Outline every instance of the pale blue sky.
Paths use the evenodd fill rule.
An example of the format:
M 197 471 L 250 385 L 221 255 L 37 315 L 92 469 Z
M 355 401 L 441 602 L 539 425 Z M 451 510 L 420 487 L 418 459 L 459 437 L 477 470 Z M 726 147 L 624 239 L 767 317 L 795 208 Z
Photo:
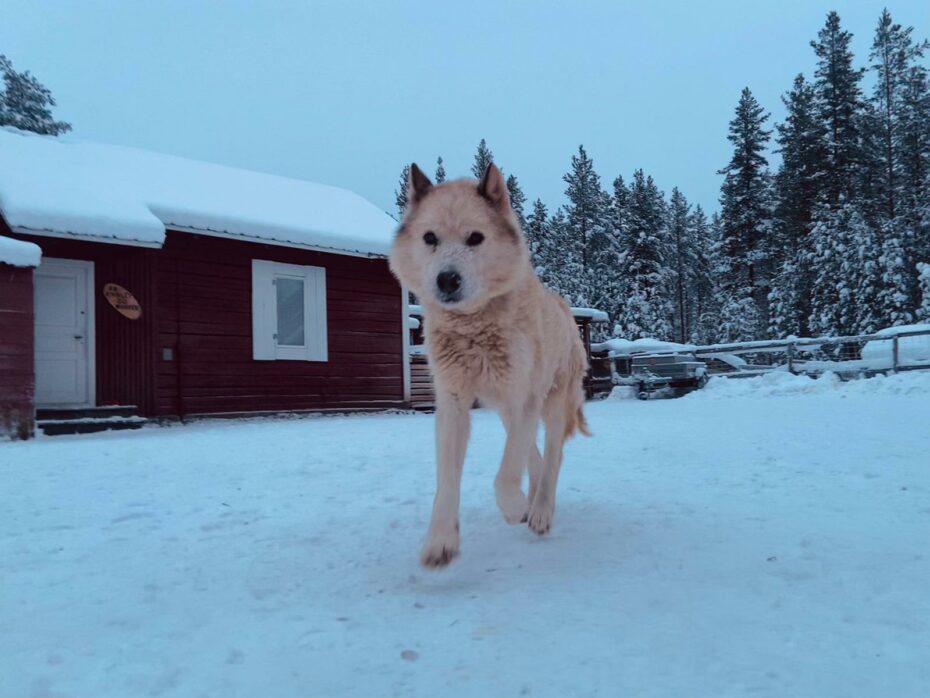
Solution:
M 810 75 L 814 61 L 809 45 L 830 9 L 837 9 L 853 34 L 858 62 L 864 65 L 882 2 L 760 1 L 547 2 L 255 2 L 179 0 L 87 1 L 3 0 L 0 47 L 20 69 L 30 69 L 51 88 L 59 101 L 58 116 L 73 122 L 77 137 L 133 146 L 349 187 L 391 212 L 398 171 L 410 159 L 431 171 L 437 154 L 443 155 L 449 176 L 466 175 L 477 140 L 486 137 L 500 166 L 518 176 L 530 201 L 539 196 L 551 207 L 564 202 L 562 177 L 579 143 L 585 144 L 605 185 L 641 166 L 668 192 L 677 184 L 692 201 L 714 210 L 721 178 L 714 173 L 728 161 L 727 124 L 742 88 L 748 85 L 774 117 L 783 114 L 779 98 L 800 70 Z M 914 26 L 919 37 L 930 35 L 930 1 L 895 0 L 888 5 L 896 21 Z

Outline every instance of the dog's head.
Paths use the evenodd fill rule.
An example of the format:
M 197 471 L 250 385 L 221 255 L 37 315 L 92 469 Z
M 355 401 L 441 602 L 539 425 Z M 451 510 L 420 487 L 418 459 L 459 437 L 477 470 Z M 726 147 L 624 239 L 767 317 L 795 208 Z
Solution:
M 410 168 L 407 208 L 390 253 L 390 266 L 395 275 L 426 304 L 436 304 L 453 311 L 468 313 L 477 311 L 489 301 L 514 289 L 530 268 L 528 251 L 517 219 L 511 207 L 507 187 L 500 170 L 491 163 L 481 181 L 461 179 L 434 186 L 414 163 Z

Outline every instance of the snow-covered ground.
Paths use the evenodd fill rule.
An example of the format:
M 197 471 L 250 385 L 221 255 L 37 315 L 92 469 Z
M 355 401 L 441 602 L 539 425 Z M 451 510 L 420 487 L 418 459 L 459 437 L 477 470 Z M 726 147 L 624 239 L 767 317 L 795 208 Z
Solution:
M 569 443 L 554 532 L 545 540 L 502 522 L 493 502 L 492 482 L 504 435 L 494 414 L 477 410 L 463 488 L 463 556 L 445 572 L 426 572 L 416 564 L 433 492 L 433 417 L 409 414 L 210 423 L 0 445 L 0 696 L 129 696 L 621 696 L 927 696 L 930 682 L 930 372 L 845 384 L 785 376 L 712 382 L 706 390 L 675 401 L 609 400 L 587 406 L 594 437 Z

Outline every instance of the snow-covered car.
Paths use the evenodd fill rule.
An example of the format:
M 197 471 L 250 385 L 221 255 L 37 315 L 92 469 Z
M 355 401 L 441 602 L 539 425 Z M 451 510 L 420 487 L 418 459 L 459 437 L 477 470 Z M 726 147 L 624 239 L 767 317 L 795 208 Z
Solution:
M 637 394 L 640 399 L 648 399 L 654 396 L 678 396 L 702 387 L 708 382 L 707 365 L 690 353 L 674 353 L 672 354 L 646 354 L 633 356 L 631 374 L 637 383 Z

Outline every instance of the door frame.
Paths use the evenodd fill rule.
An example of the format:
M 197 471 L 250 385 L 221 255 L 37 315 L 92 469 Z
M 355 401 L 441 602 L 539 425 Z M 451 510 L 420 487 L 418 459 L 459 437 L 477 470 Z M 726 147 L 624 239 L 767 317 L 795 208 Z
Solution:
M 93 407 L 97 406 L 96 391 L 96 323 L 95 310 L 96 304 L 95 287 L 95 263 L 90 260 L 48 257 L 43 257 L 36 271 L 36 275 L 41 274 L 42 267 L 47 262 L 68 266 L 85 268 L 86 272 L 85 276 L 86 284 L 86 312 L 85 319 L 86 323 L 84 347 L 87 355 L 86 359 L 87 403 L 54 403 L 36 404 L 37 408 L 80 408 Z M 36 339 L 36 350 L 38 350 L 38 343 Z

